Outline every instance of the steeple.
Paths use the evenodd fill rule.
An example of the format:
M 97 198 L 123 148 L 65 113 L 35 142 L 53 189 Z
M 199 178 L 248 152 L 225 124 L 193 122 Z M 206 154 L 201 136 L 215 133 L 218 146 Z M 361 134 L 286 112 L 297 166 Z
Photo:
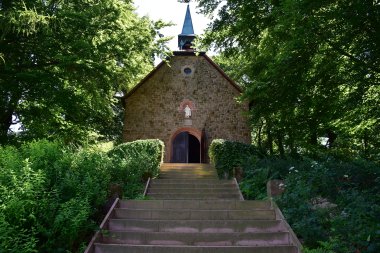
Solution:
M 191 50 L 192 42 L 195 38 L 191 15 L 189 5 L 187 5 L 187 9 L 183 26 L 182 31 L 182 33 L 178 35 L 178 46 L 180 50 Z
M 187 5 L 187 9 L 183 26 L 181 35 L 182 34 L 194 34 L 194 31 L 192 21 L 189 5 Z

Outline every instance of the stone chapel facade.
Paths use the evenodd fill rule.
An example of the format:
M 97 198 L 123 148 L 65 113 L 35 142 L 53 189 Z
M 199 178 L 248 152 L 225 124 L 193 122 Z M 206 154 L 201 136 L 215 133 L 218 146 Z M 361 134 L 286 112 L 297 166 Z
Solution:
M 204 53 L 196 54 L 192 48 L 192 42 L 195 37 L 189 6 L 188 5 L 182 32 L 178 37 L 178 44 L 180 51 L 175 51 L 168 64 L 162 62 L 124 97 L 125 113 L 123 135 L 123 140 L 127 142 L 142 139 L 161 139 L 165 144 L 164 162 L 197 163 L 204 163 L 209 162 L 208 153 L 208 148 L 213 139 L 222 139 L 250 143 L 250 130 L 247 117 L 243 113 L 248 111 L 248 105 L 236 103 L 236 99 L 241 93 L 240 87 L 232 80 Z
M 243 113 L 248 110 L 248 105 L 236 103 L 236 99 L 241 93 L 240 89 L 205 53 L 201 53 L 197 56 L 193 51 L 176 51 L 168 64 L 162 62 L 153 71 L 125 96 L 125 113 L 123 137 L 125 142 L 141 139 L 161 139 L 165 144 L 165 151 L 164 162 L 209 162 L 207 153 L 208 147 L 213 139 L 224 139 L 250 143 L 250 130 L 247 117 Z M 186 105 L 190 110 L 191 117 L 185 113 Z

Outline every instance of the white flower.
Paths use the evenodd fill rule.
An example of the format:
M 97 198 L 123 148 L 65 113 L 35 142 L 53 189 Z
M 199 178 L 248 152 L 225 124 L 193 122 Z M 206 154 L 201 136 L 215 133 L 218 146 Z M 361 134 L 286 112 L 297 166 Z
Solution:
M 289 170 L 293 170 L 294 168 L 294 166 L 293 166 L 289 168 Z
M 300 171 L 296 170 L 294 171 L 297 173 Z
M 348 178 L 348 175 L 345 175 L 342 177 L 347 178 Z

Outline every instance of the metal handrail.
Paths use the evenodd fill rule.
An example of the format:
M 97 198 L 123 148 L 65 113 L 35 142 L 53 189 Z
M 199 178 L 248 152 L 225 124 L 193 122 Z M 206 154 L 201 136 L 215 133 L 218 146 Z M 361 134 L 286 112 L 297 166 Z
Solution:
M 143 195 L 145 197 L 147 193 L 151 178 L 149 177 L 147 181 Z
M 236 186 L 239 192 L 240 198 L 240 200 L 244 200 L 244 195 L 243 197 L 241 190 L 240 192 L 240 188 L 236 178 L 234 177 L 233 179 Z
M 116 198 L 113 204 L 106 215 L 101 224 L 98 231 L 95 234 L 92 238 L 88 246 L 84 252 L 85 253 L 90 253 L 94 252 L 94 245 L 95 243 L 98 239 L 102 230 L 103 230 L 113 211 L 118 204 L 120 199 L 118 198 Z

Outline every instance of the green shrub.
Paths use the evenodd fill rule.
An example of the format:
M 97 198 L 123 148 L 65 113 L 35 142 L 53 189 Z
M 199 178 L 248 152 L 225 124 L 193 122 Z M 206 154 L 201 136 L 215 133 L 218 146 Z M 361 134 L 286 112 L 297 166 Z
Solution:
M 108 152 L 108 156 L 111 158 L 114 168 L 111 172 L 111 176 L 113 184 L 119 184 L 122 188 L 124 198 L 135 198 L 139 196 L 144 185 L 143 184 L 147 179 L 149 177 L 156 177 L 159 173 L 159 168 L 163 158 L 164 143 L 159 140 L 138 140 L 132 142 L 124 143 L 117 146 Z
M 19 150 L 13 147 L 0 147 L 0 252 L 37 252 L 38 236 L 38 228 L 37 224 L 41 211 L 41 206 L 45 201 L 45 194 L 43 188 L 45 178 L 42 171 L 32 171 L 30 160 L 22 158 Z
M 108 153 L 104 153 L 97 148 L 85 148 L 79 150 L 65 147 L 59 143 L 43 140 L 26 143 L 19 148 L 10 146 L 0 147 L 0 252 L 15 252 L 20 253 L 43 252 L 79 252 L 84 242 L 93 232 L 102 217 L 102 207 L 109 196 L 110 185 L 116 181 L 125 188 L 126 197 L 135 197 L 142 193 L 143 189 L 142 179 L 144 175 L 157 175 L 162 157 L 163 143 L 157 140 L 141 141 L 123 144 Z
M 266 188 L 266 184 L 270 176 L 270 167 L 265 166 L 261 166 L 258 164 L 261 160 L 254 156 L 249 156 L 246 161 L 242 163 L 242 167 L 244 172 L 244 176 L 241 180 L 239 184 L 240 189 L 245 199 L 255 200 L 260 199 L 267 199 Z
M 244 173 L 244 177 L 240 180 L 240 188 L 243 194 L 246 199 L 267 199 L 267 189 L 266 187 L 268 180 L 275 179 L 283 179 L 287 177 L 288 173 L 288 168 L 293 167 L 301 162 L 301 161 L 290 158 L 285 159 L 277 157 L 263 157 L 255 155 L 250 155 L 242 164 L 242 168 Z
M 143 176 L 144 177 L 154 177 L 158 176 L 159 172 L 160 163 L 162 162 L 163 156 L 164 145 L 162 141 L 158 140 L 139 140 L 131 142 L 124 143 L 117 146 L 108 152 L 109 157 L 115 160 L 119 163 L 123 164 L 122 160 L 127 164 L 133 162 L 132 171 L 129 171 L 129 175 L 133 177 L 140 177 L 141 180 Z M 126 177 L 122 175 L 118 176 Z
M 281 158 L 272 156 L 262 157 L 255 152 L 250 153 L 247 148 L 232 144 L 223 140 L 215 140 L 210 147 L 210 156 L 220 175 L 225 173 L 232 174 L 232 168 L 240 167 L 244 171 L 240 186 L 242 192 L 246 199 L 266 199 L 266 182 L 270 179 L 284 179 L 285 192 L 280 196 L 276 200 L 290 225 L 302 241 L 306 252 L 315 253 L 352 253 L 350 252 L 371 253 L 380 252 L 380 242 L 379 238 L 380 228 L 380 175 L 380 167 L 378 163 L 359 158 L 335 156 L 327 152 L 322 152 L 296 158 Z
M 380 246 L 378 239 L 379 227 L 380 200 L 378 193 L 379 171 L 379 167 L 370 162 L 358 161 L 354 160 L 350 162 L 338 160 L 333 157 L 325 157 L 317 161 L 305 159 L 301 161 L 291 169 L 285 179 L 286 191 L 277 201 L 288 221 L 296 233 L 303 240 L 306 247 L 339 253 L 354 252 L 379 252 Z M 332 204 L 329 208 L 321 208 L 312 201 L 321 197 Z
M 238 142 L 230 141 L 220 139 L 216 139 L 212 141 L 212 142 L 209 148 L 209 155 L 212 163 L 214 164 L 220 178 L 225 177 L 229 178 L 233 176 L 234 169 L 238 168 L 252 155 L 256 153 L 254 147 L 250 145 Z

